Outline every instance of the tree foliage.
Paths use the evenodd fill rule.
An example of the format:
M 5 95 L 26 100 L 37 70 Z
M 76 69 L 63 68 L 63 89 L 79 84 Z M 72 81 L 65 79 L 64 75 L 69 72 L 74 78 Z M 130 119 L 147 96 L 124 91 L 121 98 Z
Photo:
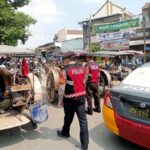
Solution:
M 91 45 L 91 51 L 94 52 L 100 51 L 100 47 L 99 44 L 93 43 Z
M 33 18 L 28 15 L 27 15 L 22 12 L 18 11 L 18 7 L 19 8 L 23 6 L 28 4 L 29 2 L 29 0 L 0 0 L 0 44 L 12 45 L 16 46 L 18 42 L 18 40 L 22 40 L 20 41 L 24 44 L 28 38 L 31 34 L 29 31 L 29 27 L 31 24 L 35 24 L 37 22 Z
M 30 1 L 31 0 L 8 0 L 8 3 L 12 5 L 11 6 L 15 8 L 16 9 L 19 7 L 23 7 L 23 6 L 28 4 Z

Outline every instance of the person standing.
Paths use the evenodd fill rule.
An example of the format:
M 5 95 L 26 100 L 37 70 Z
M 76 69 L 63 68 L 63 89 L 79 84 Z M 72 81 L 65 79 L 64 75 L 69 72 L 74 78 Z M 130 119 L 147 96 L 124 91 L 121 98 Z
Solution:
M 94 63 L 93 56 L 91 54 L 87 54 L 86 56 L 86 60 L 87 64 L 85 67 L 86 67 L 86 71 L 87 77 L 86 86 L 87 102 L 87 108 L 86 113 L 90 115 L 94 114 L 93 113 L 93 111 L 94 109 L 94 111 L 100 113 L 101 111 L 100 104 L 100 100 L 99 83 L 99 77 L 100 67 L 95 61 Z M 92 97 L 94 98 L 94 102 L 95 108 L 93 109 L 92 107 Z
M 87 150 L 88 149 L 89 139 L 88 126 L 86 114 L 85 109 L 85 97 L 86 93 L 85 86 L 85 71 L 83 67 L 75 62 L 75 56 L 74 52 L 67 52 L 64 56 L 63 58 L 66 65 L 63 69 L 63 74 L 64 74 L 66 78 L 66 82 L 65 87 L 64 96 L 63 100 L 65 117 L 64 118 L 64 124 L 62 129 L 57 131 L 58 136 L 63 137 L 70 137 L 70 127 L 74 117 L 74 116 L 76 112 L 79 121 L 80 127 L 80 139 L 81 145 L 83 150 Z

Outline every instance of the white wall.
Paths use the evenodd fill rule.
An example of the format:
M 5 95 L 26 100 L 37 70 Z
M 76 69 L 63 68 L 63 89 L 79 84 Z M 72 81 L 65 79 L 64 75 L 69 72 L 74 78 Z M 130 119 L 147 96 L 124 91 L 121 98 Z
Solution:
M 68 40 L 78 38 L 83 38 L 83 35 L 81 34 L 67 34 L 67 28 L 65 28 L 58 31 L 58 41 L 61 42 L 65 40 Z
M 68 40 L 78 38 L 83 38 L 83 35 L 76 35 L 70 34 L 66 36 L 66 40 Z
M 62 51 L 64 52 L 68 51 L 72 51 L 76 52 L 84 50 L 83 49 L 83 38 L 79 38 L 70 40 L 62 41 Z

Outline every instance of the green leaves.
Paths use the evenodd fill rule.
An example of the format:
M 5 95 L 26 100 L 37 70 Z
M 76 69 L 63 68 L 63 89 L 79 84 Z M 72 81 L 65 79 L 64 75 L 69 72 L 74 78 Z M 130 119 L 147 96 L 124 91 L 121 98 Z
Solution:
M 100 50 L 100 46 L 98 44 L 94 43 L 92 43 L 91 46 L 91 50 L 92 52 L 96 52 Z
M 26 5 L 31 1 L 29 0 L 8 0 L 8 4 L 9 2 L 13 8 L 14 7 L 16 9 L 19 7 L 24 7 L 22 6 Z
M 28 38 L 31 34 L 29 31 L 29 26 L 36 23 L 36 20 L 35 20 L 31 17 L 27 15 L 22 12 L 17 11 L 16 8 L 19 7 L 23 6 L 26 4 L 28 4 L 29 0 L 0 0 L 0 44 L 13 45 L 17 45 L 19 39 L 20 40 L 21 40 L 23 44 L 25 43 Z

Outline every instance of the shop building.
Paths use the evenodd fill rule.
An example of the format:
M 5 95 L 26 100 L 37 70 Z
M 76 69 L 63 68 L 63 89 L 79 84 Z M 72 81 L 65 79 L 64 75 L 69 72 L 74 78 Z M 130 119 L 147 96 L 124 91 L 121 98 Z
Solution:
M 78 23 L 82 26 L 83 30 L 83 45 L 84 49 L 88 50 L 90 49 L 92 44 L 99 45 L 99 43 L 96 38 L 95 25 L 100 24 L 104 24 L 118 22 L 122 20 L 132 19 L 133 14 L 125 8 L 123 7 L 121 7 L 115 4 L 110 0 L 107 0 L 96 12 L 88 17 L 90 19 L 84 20 Z
M 83 31 L 81 30 L 73 30 L 65 28 L 60 30 L 55 34 L 53 41 L 58 42 L 60 42 L 61 44 L 62 41 L 74 39 L 78 38 L 82 38 L 83 36 Z
M 146 51 L 147 56 L 149 56 L 150 48 L 150 3 L 146 3 L 142 8 L 142 12 L 136 15 L 134 15 L 129 11 L 123 7 L 121 7 L 115 4 L 111 1 L 107 0 L 101 8 L 92 15 L 89 16 L 89 19 L 79 22 L 83 29 L 83 46 L 85 50 L 91 50 L 93 45 L 93 44 L 97 47 L 98 47 L 97 51 L 102 50 L 131 50 L 142 51 Z
M 61 46 L 62 52 L 72 51 L 77 52 L 83 51 L 83 38 L 76 38 L 74 39 L 66 40 L 61 42 L 62 46 L 62 48 Z
M 54 42 L 47 43 L 39 46 L 38 49 L 42 53 L 44 57 L 46 57 L 51 53 L 55 51 L 61 51 L 59 50 L 66 51 L 72 50 L 74 51 L 78 51 L 83 50 L 83 34 L 82 30 L 76 30 L 64 28 L 64 29 L 59 30 L 54 36 L 53 41 Z
M 150 61 L 150 3 L 146 3 L 142 8 L 142 28 L 137 30 L 135 35 L 133 36 L 131 36 L 130 41 L 130 49 L 132 49 L 138 51 L 140 50 L 141 51 L 142 49 L 143 53 L 145 48 L 145 50 L 146 58 L 147 56 Z

